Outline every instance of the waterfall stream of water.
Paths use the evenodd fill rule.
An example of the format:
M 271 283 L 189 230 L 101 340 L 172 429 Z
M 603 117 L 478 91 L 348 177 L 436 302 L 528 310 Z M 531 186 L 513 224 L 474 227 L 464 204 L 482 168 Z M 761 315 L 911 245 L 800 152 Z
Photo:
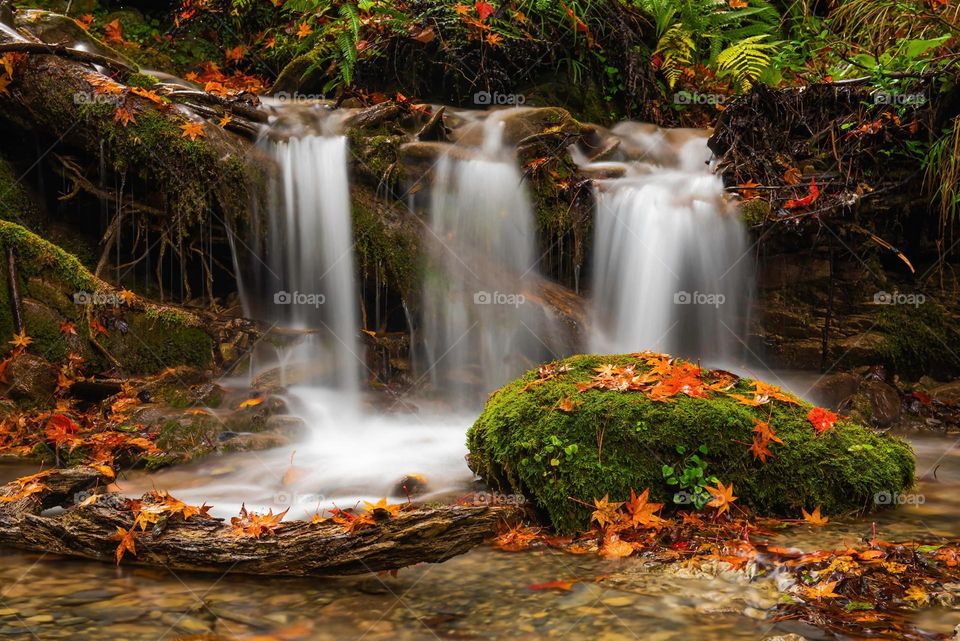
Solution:
M 527 300 L 530 289 L 536 287 L 536 235 L 532 208 L 513 154 L 502 142 L 503 123 L 494 113 L 483 124 L 483 143 L 467 157 L 441 156 L 435 169 L 430 204 L 431 243 L 429 250 L 429 264 L 423 284 L 423 335 L 431 378 L 437 388 L 453 391 L 461 404 L 470 405 L 541 360 L 550 358 L 550 321 Z M 479 388 L 479 394 L 469 392 L 469 388 Z
M 612 131 L 621 138 L 622 162 L 604 164 L 600 168 L 622 175 L 598 181 L 596 191 L 597 208 L 593 253 L 592 332 L 590 350 L 603 353 L 660 351 L 729 366 L 738 364 L 744 353 L 750 281 L 746 230 L 733 209 L 725 203 L 722 181 L 709 170 L 710 153 L 703 132 L 669 131 L 633 123 L 623 123 Z

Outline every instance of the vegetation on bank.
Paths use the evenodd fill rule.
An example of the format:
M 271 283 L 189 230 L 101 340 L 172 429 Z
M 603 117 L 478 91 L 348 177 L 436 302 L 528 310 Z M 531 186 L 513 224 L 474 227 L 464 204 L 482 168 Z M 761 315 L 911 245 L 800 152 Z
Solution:
M 699 506 L 706 504 L 717 483 L 734 488 L 740 504 L 763 514 L 794 516 L 819 507 L 826 513 L 860 510 L 887 503 L 883 497 L 904 491 L 914 484 L 914 458 L 907 444 L 809 405 L 762 383 L 700 369 L 688 363 L 653 354 L 609 356 L 576 356 L 535 369 L 494 393 L 468 435 L 471 468 L 488 482 L 505 492 L 521 494 L 538 507 L 560 532 L 585 530 L 590 521 L 594 499 L 627 500 L 631 493 L 649 489 L 651 501 Z

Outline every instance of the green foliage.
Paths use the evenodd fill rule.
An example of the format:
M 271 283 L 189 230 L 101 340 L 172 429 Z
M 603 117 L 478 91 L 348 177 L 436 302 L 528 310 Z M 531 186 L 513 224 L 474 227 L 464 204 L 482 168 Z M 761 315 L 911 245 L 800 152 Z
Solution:
M 925 178 L 927 189 L 932 197 L 940 218 L 941 237 L 952 236 L 954 225 L 960 212 L 960 116 L 952 120 L 951 124 L 931 146 L 924 160 Z
M 673 503 L 680 505 L 692 504 L 697 510 L 702 509 L 710 499 L 710 494 L 707 489 L 708 485 L 714 485 L 720 480 L 715 476 L 706 476 L 706 469 L 708 464 L 700 455 L 706 456 L 709 452 L 709 448 L 705 445 L 701 445 L 692 453 L 687 456 L 687 447 L 679 444 L 676 449 L 678 455 L 683 457 L 679 464 L 671 465 L 664 464 L 660 470 L 667 485 L 678 487 L 679 491 L 674 494 Z
M 637 5 L 653 17 L 658 38 L 656 52 L 661 58 L 660 69 L 672 89 L 683 72 L 698 64 L 706 65 L 722 76 L 729 76 L 735 86 L 746 91 L 769 66 L 771 53 L 780 44 L 770 38 L 779 33 L 780 15 L 774 6 L 764 0 L 754 0 L 742 7 L 734 8 L 727 3 L 716 0 L 635 0 Z
M 557 364 L 572 368 L 550 380 L 540 380 L 534 370 L 495 392 L 467 436 L 471 467 L 493 486 L 523 495 L 545 513 L 558 530 L 568 532 L 586 528 L 591 510 L 580 503 L 608 495 L 611 500 L 625 500 L 631 491 L 649 488 L 652 501 L 671 502 L 678 486 L 667 483 L 671 477 L 697 488 L 706 476 L 706 459 L 699 447 L 706 446 L 710 459 L 710 476 L 733 485 L 740 504 L 761 512 L 798 517 L 801 509 L 819 506 L 828 514 L 870 508 L 879 492 L 899 492 L 913 485 L 914 461 L 909 446 L 900 440 L 886 436 L 844 419 L 819 437 L 807 419 L 810 404 L 789 405 L 776 400 L 757 408 L 745 406 L 727 395 L 716 394 L 708 398 L 675 397 L 671 402 L 654 402 L 642 393 L 590 389 L 581 393 L 576 385 L 590 380 L 595 368 L 609 363 L 620 367 L 637 364 L 636 356 L 574 356 Z M 785 443 L 772 445 L 773 458 L 762 464 L 748 451 L 756 418 L 768 422 Z M 556 442 L 578 445 L 575 455 L 555 466 L 539 455 Z M 580 403 L 572 412 L 561 411 L 560 401 L 570 396 Z M 733 391 L 752 394 L 752 381 L 740 380 Z M 675 469 L 665 478 L 664 464 Z M 677 462 L 678 448 L 684 458 Z

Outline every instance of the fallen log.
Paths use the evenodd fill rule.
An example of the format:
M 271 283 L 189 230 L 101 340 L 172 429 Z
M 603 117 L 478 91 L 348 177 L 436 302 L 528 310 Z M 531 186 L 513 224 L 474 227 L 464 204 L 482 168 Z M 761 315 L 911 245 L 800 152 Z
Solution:
M 135 556 L 128 552 L 121 562 L 180 570 L 225 574 L 229 572 L 257 575 L 307 576 L 346 575 L 393 570 L 423 562 L 441 562 L 470 550 L 494 533 L 499 521 L 516 513 L 516 508 L 489 506 L 450 506 L 402 510 L 349 533 L 331 519 L 317 522 L 295 521 L 283 522 L 259 538 L 240 533 L 234 527 L 201 511 L 186 518 L 170 518 L 150 529 L 137 529 L 131 500 L 116 493 L 102 494 L 94 500 L 81 500 L 110 483 L 109 469 L 77 467 L 49 471 L 24 489 L 24 478 L 0 487 L 0 545 L 115 563 L 119 540 L 124 533 L 134 532 Z M 43 511 L 62 506 L 64 510 L 46 515 Z

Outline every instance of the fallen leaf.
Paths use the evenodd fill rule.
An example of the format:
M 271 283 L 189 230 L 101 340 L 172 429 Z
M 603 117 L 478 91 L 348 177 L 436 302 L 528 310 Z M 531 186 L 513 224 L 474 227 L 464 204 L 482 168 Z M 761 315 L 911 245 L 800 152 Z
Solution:
M 810 514 L 804 509 L 802 509 L 803 520 L 812 525 L 819 527 L 826 525 L 829 521 L 829 518 L 821 515 L 821 507 L 817 506 Z
M 821 434 L 831 429 L 837 421 L 837 414 L 823 408 L 815 407 L 810 410 L 807 416 L 808 421 L 812 424 L 817 434 Z
M 179 126 L 183 130 L 182 137 L 188 138 L 192 141 L 196 141 L 197 138 L 205 136 L 202 123 L 194 122 L 189 122 Z
M 527 586 L 528 589 L 536 591 L 553 590 L 567 591 L 571 590 L 575 582 L 562 580 L 547 581 L 549 582 L 531 584 Z
M 827 582 L 823 581 L 814 586 L 802 588 L 802 594 L 808 598 L 819 600 L 822 599 L 837 598 L 843 596 L 834 591 L 840 580 Z
M 709 493 L 714 497 L 711 501 L 707 503 L 707 507 L 713 507 L 717 508 L 717 516 L 729 510 L 729 506 L 738 498 L 733 495 L 733 486 L 732 482 L 729 486 L 725 486 L 719 481 L 716 486 L 706 488 Z

